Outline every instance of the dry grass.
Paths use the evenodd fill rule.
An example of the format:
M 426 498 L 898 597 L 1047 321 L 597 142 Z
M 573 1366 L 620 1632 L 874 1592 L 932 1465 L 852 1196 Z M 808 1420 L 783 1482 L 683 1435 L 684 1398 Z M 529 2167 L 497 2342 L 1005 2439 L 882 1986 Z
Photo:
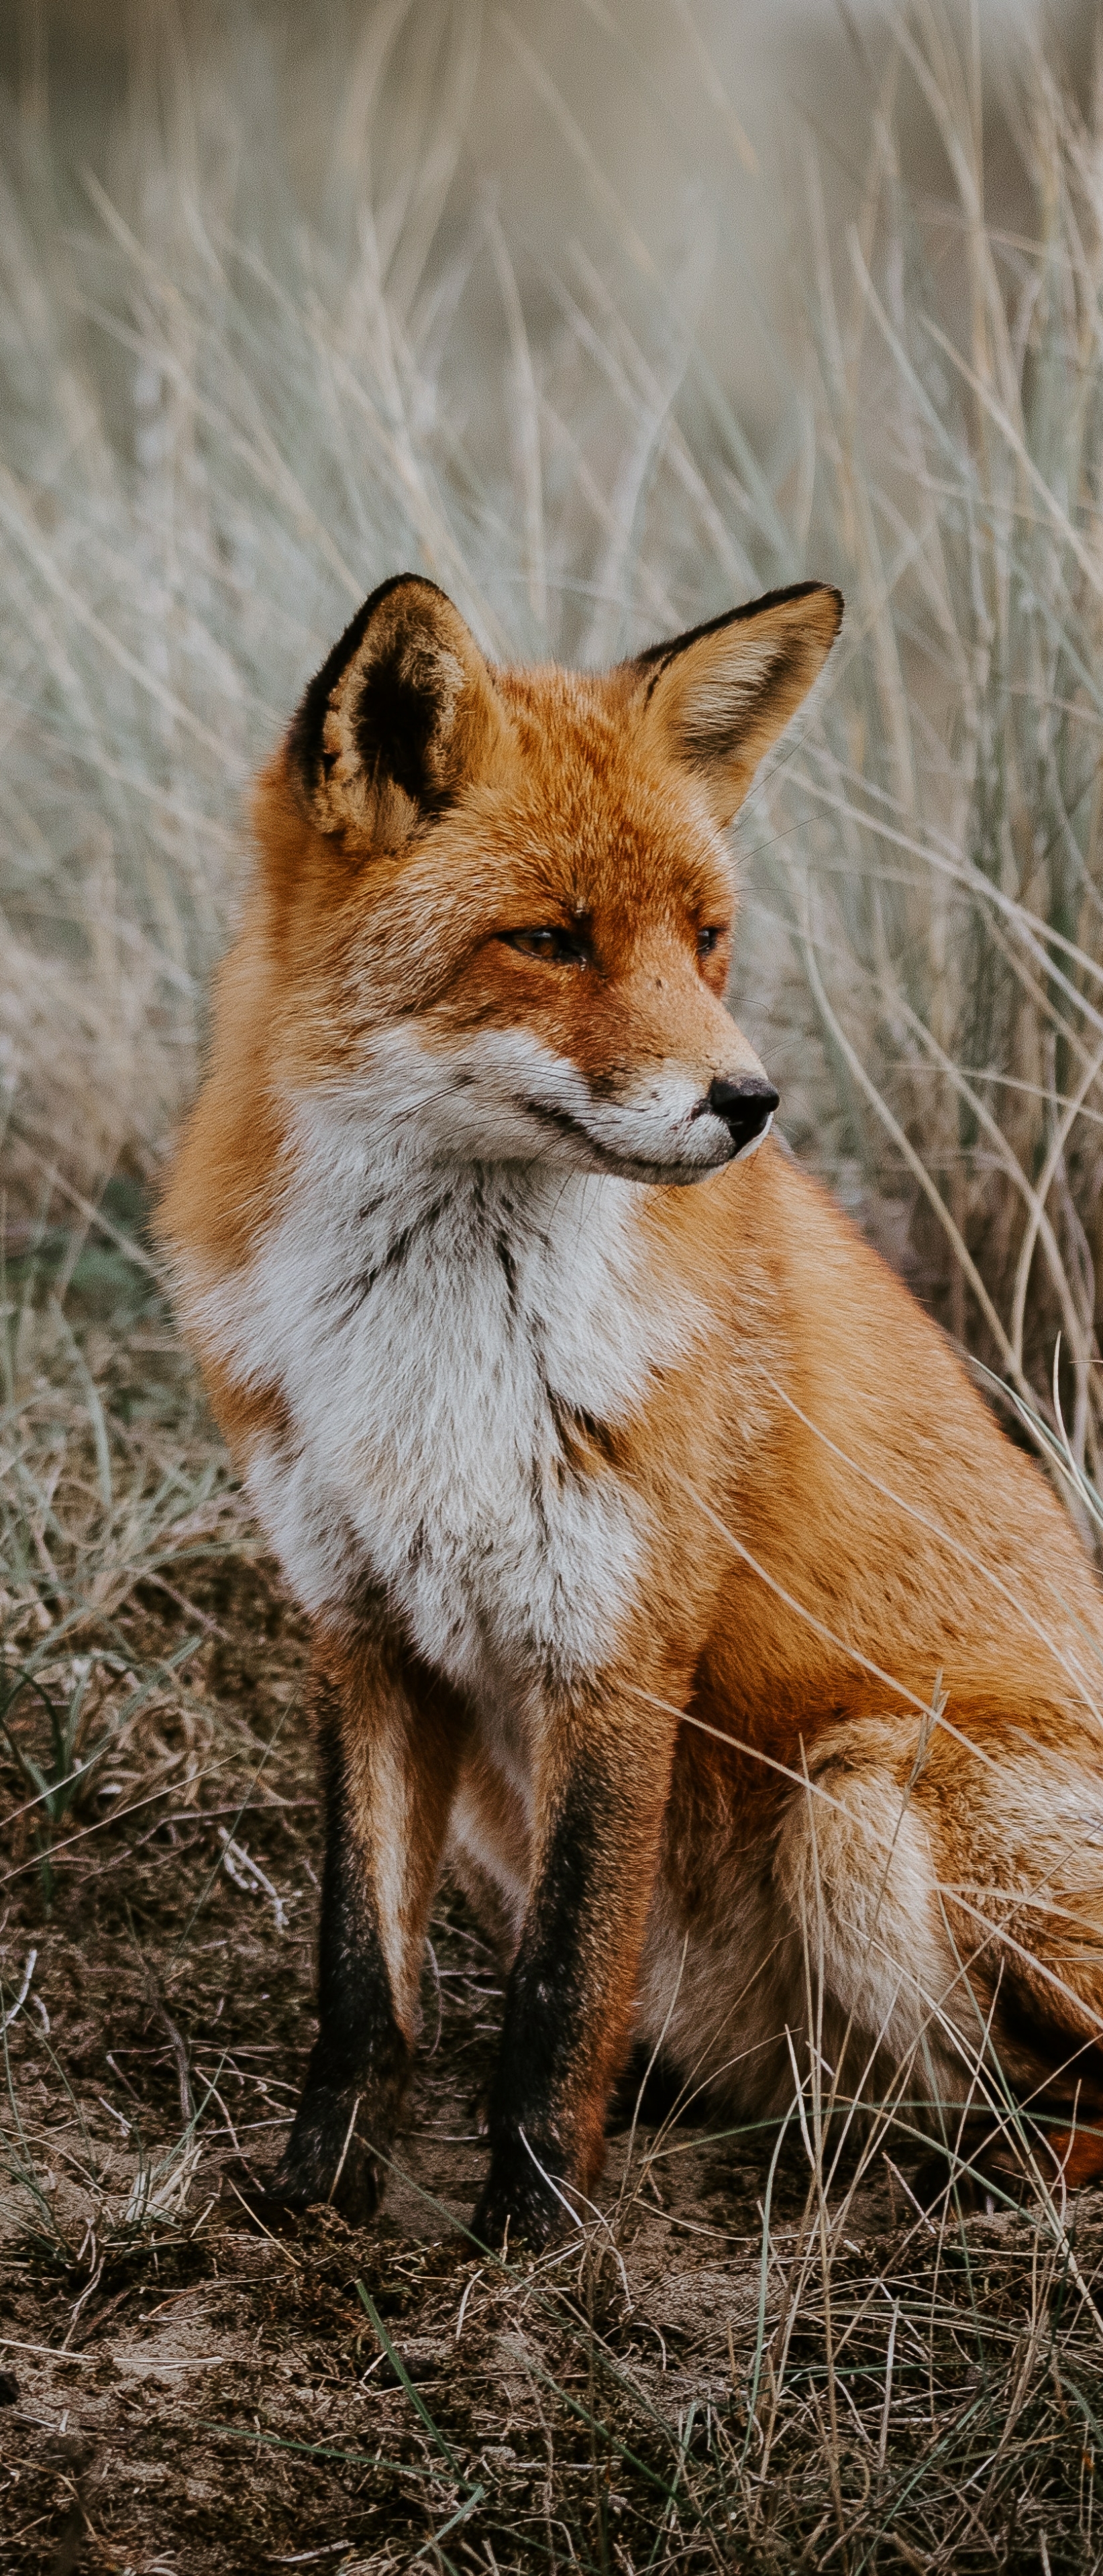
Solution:
M 1103 435 L 1103 214 L 1097 140 L 1078 126 L 1041 58 L 1032 63 L 1019 101 L 1032 216 L 1023 236 L 996 235 L 984 225 L 981 141 L 943 29 L 931 10 L 904 24 L 873 125 L 864 204 L 842 261 L 832 264 L 812 186 L 815 286 L 809 297 L 809 338 L 815 352 L 808 411 L 810 539 L 830 527 L 836 570 L 851 603 L 846 661 L 819 734 L 787 761 L 772 874 L 789 919 L 851 1146 L 880 1210 L 872 1219 L 954 1334 L 1018 1390 L 1048 1397 L 1055 1340 L 1062 1338 L 1064 1403 L 1075 1456 L 1099 1478 L 1098 1335 L 1103 1159 L 1103 867 L 1099 798 L 1103 590 L 1097 514 Z M 918 223 L 900 185 L 897 135 L 889 112 L 898 70 L 919 84 L 943 141 L 955 188 L 936 218 Z M 818 1084 L 807 1097 L 807 1141 L 824 1130 L 825 1102 Z M 793 798 L 805 828 L 793 853 Z
M 1098 1475 L 1097 1286 L 1103 1141 L 1103 890 L 1099 806 L 1103 596 L 1098 511 L 1103 448 L 1103 221 L 1097 149 L 1039 52 L 1009 72 L 1024 217 L 1013 235 L 985 224 L 983 118 L 975 66 L 935 0 L 899 18 L 879 60 L 864 69 L 867 163 L 848 237 L 828 239 L 812 151 L 801 155 L 809 204 L 792 222 L 798 294 L 790 400 L 770 456 L 756 455 L 694 337 L 712 290 L 702 261 L 666 280 L 634 233 L 570 113 L 517 29 L 507 50 L 536 88 L 602 261 L 567 236 L 550 267 L 504 234 L 492 200 L 464 175 L 462 134 L 473 80 L 494 77 L 471 9 L 438 0 L 369 17 L 357 52 L 320 41 L 282 84 L 270 46 L 247 23 L 182 64 L 165 35 L 138 55 L 131 104 L 99 178 L 74 179 L 38 124 L 11 117 L 0 247 L 0 565 L 8 611 L 0 636 L 0 840 L 5 862 L 4 1061 L 19 1135 L 92 1196 L 122 1157 L 148 1178 L 193 1077 L 207 973 L 233 910 L 246 779 L 351 605 L 396 564 L 421 565 L 453 591 L 491 651 L 600 658 L 809 568 L 841 582 L 850 622 L 825 695 L 760 787 L 740 830 L 748 890 L 738 1001 L 779 1076 L 792 1139 L 831 1174 L 961 1340 L 1048 1410 L 1057 1334 L 1075 1455 Z M 900 175 L 900 135 L 919 116 L 940 136 L 947 182 L 937 206 L 915 203 Z M 304 214 L 288 170 L 304 118 L 328 181 Z M 627 22 L 608 38 L 621 85 Z M 734 132 L 711 92 L 700 113 Z
M 491 648 L 600 656 L 809 567 L 842 581 L 851 617 L 833 685 L 758 791 L 741 830 L 747 885 L 739 1006 L 781 1082 L 793 1143 L 828 1174 L 962 1340 L 1008 1387 L 1086 1529 L 1097 1519 L 1103 869 L 1098 828 L 1102 211 L 1097 153 L 1039 61 L 1024 64 L 1018 117 L 1033 216 L 1013 240 L 985 229 L 972 77 L 933 10 L 915 13 L 870 92 L 868 177 L 851 240 L 827 243 L 813 184 L 804 239 L 805 350 L 776 459 L 757 457 L 606 195 L 607 260 L 541 272 L 457 178 L 475 19 L 442 5 L 443 54 L 411 81 L 412 13 L 373 17 L 343 103 L 326 203 L 296 224 L 262 52 L 228 94 L 212 54 L 186 91 L 169 62 L 145 61 L 103 195 L 77 188 L 41 131 L 12 123 L 0 237 L 3 967 L 10 1187 L 2 1296 L 0 1763 L 7 1814 L 0 1902 L 6 2254 L 3 2564 L 63 2568 L 599 2569 L 1093 2569 L 1103 2560 L 1094 2487 L 1103 2429 L 1100 2199 L 1066 2206 L 1020 2123 L 1028 2200 L 977 2215 L 959 2192 L 920 2212 L 906 2103 L 858 2134 L 805 2083 L 782 2134 L 639 2123 L 613 2139 L 600 2216 L 541 2265 L 496 2264 L 462 2236 L 483 2154 L 477 2120 L 501 2002 L 492 1962 L 458 1904 L 442 1902 L 426 1984 L 426 2042 L 386 2219 L 358 2235 L 323 2211 L 280 2247 L 247 2230 L 232 2186 L 271 2157 L 306 2057 L 321 1819 L 299 1709 L 304 1637 L 242 1513 L 144 1247 L 145 1200 L 195 1065 L 206 975 L 233 912 L 242 785 L 348 606 L 397 562 L 421 563 L 452 589 Z M 952 193 L 936 211 L 911 204 L 896 165 L 900 114 L 923 86 L 944 133 Z M 473 351 L 468 324 L 490 278 L 501 322 Z

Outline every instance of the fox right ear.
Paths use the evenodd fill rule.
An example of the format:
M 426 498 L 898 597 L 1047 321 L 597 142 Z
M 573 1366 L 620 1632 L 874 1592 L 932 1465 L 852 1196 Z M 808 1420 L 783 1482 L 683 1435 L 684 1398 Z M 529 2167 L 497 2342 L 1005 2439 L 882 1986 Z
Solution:
M 460 613 L 433 583 L 412 574 L 387 581 L 367 599 L 308 686 L 287 737 L 287 760 L 309 819 L 325 834 L 346 834 L 353 845 L 396 847 L 417 834 L 485 771 L 506 724 L 488 666 Z
M 835 588 L 808 581 L 743 605 L 676 639 L 647 649 L 623 669 L 638 701 L 642 699 L 644 725 L 668 757 L 695 774 L 722 829 L 730 822 L 757 768 L 795 712 L 824 665 L 841 626 L 843 602 Z

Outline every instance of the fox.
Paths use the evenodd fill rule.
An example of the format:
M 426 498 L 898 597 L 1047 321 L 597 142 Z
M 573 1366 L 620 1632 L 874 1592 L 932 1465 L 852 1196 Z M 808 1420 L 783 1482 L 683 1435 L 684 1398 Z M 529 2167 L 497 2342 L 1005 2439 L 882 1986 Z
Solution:
M 372 592 L 313 678 L 254 795 L 254 870 L 215 995 L 207 1074 L 177 1148 L 159 1216 L 181 1318 L 254 1511 L 311 1631 L 309 1706 L 325 1795 L 316 2036 L 286 2147 L 263 2188 L 274 2211 L 328 2200 L 357 2224 L 378 2209 L 416 2050 L 429 1912 L 445 1869 L 465 1893 L 508 1970 L 474 2234 L 482 2244 L 540 2246 L 593 2204 L 615 2087 L 643 2051 L 716 2111 L 780 2120 L 817 2056 L 827 2085 L 858 2106 L 907 2069 L 907 2099 L 932 2126 L 1017 2101 L 1045 2120 L 1067 2186 L 1103 2177 L 1103 1597 L 1088 1555 L 1042 1467 L 1009 1437 L 944 1332 L 772 1128 L 780 1094 L 727 1008 L 738 892 L 729 829 L 753 779 L 827 664 L 843 619 L 840 594 L 815 580 L 773 591 L 601 671 L 492 665 L 460 612 L 428 578 L 405 573 Z

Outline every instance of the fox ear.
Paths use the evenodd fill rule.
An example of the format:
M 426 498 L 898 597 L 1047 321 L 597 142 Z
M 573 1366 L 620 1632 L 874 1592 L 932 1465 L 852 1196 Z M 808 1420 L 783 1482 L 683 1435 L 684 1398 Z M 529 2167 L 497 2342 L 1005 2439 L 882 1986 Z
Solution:
M 786 726 L 823 666 L 841 625 L 844 602 L 836 589 L 807 582 L 744 605 L 668 643 L 653 646 L 625 667 L 625 675 L 644 700 L 646 730 L 670 758 L 694 772 L 704 787 L 718 825 L 729 823 L 765 754 Z
M 307 688 L 287 737 L 287 760 L 308 816 L 323 834 L 347 833 L 355 844 L 398 847 L 448 806 L 464 788 L 484 773 L 506 724 L 488 667 L 460 613 L 435 585 L 417 575 L 403 575 L 386 582 L 365 601 Z

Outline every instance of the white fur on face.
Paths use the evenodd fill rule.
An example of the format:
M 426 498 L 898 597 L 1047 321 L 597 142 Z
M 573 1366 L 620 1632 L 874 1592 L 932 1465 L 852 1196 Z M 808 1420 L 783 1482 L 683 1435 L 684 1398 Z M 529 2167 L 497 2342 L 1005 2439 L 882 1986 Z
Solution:
M 676 1065 L 659 1064 L 616 1100 L 596 1096 L 579 1067 L 520 1028 L 485 1030 L 449 1049 L 423 1047 L 413 1029 L 397 1029 L 373 1044 L 364 1079 L 364 1113 L 393 1125 L 396 1135 L 417 1136 L 419 1151 L 449 1160 L 538 1162 L 560 1172 L 619 1173 L 624 1178 L 669 1184 L 694 1182 L 758 1149 L 773 1120 L 736 1156 L 726 1122 L 702 1109 L 702 1077 Z
M 453 1090 L 439 1062 L 387 1041 L 364 1093 L 298 1104 L 282 1210 L 248 1266 L 230 1281 L 185 1283 L 185 1313 L 201 1344 L 247 1386 L 278 1390 L 288 1433 L 256 1442 L 246 1472 L 257 1511 L 306 1609 L 347 1609 L 366 1586 L 382 1589 L 415 1648 L 492 1717 L 497 1756 L 519 1787 L 528 1780 L 527 1714 L 540 1678 L 595 1668 L 608 1654 L 643 1567 L 645 1512 L 606 1465 L 580 1471 L 578 1416 L 615 1426 L 637 1410 L 651 1370 L 677 1360 L 704 1319 L 693 1304 L 657 1315 L 638 1244 L 638 1191 L 620 1180 L 469 1157 L 467 1092 Z

